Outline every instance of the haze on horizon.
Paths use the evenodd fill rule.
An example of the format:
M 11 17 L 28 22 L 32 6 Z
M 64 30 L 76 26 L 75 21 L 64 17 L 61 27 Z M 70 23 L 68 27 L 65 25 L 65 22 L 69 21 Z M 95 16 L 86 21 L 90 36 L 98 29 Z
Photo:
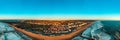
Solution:
M 0 0 L 0 19 L 45 19 L 52 20 L 56 19 L 54 20 L 71 19 L 90 19 L 105 20 L 120 20 L 120 15 L 119 17 L 120 13 L 120 7 L 119 3 L 120 5 L 120 0 Z

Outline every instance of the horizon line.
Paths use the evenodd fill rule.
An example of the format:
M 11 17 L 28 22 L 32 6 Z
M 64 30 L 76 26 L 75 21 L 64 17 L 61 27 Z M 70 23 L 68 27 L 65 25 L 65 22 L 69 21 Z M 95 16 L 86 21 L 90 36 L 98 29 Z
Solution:
M 11 18 L 13 19 L 0 19 L 1 20 L 120 20 L 120 19 L 24 19 L 26 18 L 19 19 L 15 19 Z

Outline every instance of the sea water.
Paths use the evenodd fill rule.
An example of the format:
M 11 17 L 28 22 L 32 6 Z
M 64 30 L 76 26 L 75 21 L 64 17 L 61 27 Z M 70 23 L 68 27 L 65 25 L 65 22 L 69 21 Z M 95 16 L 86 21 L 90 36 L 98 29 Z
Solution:
M 105 32 L 115 37 L 116 40 L 120 40 L 120 21 L 107 20 L 105 21 L 101 21 L 104 26 L 103 28 L 105 29 Z
M 33 40 L 29 38 L 23 34 L 14 30 L 14 29 L 7 24 L 2 22 L 0 22 L 0 40 Z
M 72 39 L 74 40 L 89 40 L 86 38 L 94 38 L 92 39 L 99 40 L 120 40 L 120 21 L 112 21 L 107 20 L 103 21 L 97 21 L 95 22 L 88 28 L 82 33 L 83 34 L 78 36 L 74 38 Z M 79 36 L 82 36 L 87 37 L 85 38 L 81 37 Z

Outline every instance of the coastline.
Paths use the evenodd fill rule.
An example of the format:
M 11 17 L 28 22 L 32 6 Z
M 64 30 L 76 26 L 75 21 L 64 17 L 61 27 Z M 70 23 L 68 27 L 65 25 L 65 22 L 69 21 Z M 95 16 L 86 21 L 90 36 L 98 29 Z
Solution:
M 40 36 L 36 36 L 40 34 L 35 34 L 16 27 L 12 25 L 12 26 L 15 30 L 17 30 L 17 31 L 24 33 L 25 35 L 28 35 L 29 37 L 32 37 L 36 39 L 41 39 L 41 38 L 48 38 L 48 39 L 51 39 L 51 38 L 57 38 L 56 40 L 59 38 L 61 39 L 58 35 L 57 37 L 51 36 L 49 38 L 48 36 L 42 36 L 41 34 Z M 76 33 L 75 34 L 70 34 L 74 36 L 77 36 L 77 35 L 75 35 L 77 33 L 77 34 L 83 32 L 85 29 L 87 29 L 90 25 L 92 25 L 94 22 L 91 22 L 89 25 L 82 26 L 82 29 L 80 28 L 80 30 L 77 30 L 77 32 L 75 31 Z M 41 38 L 38 38 L 38 37 L 41 37 Z M 67 34 L 66 34 L 67 35 Z M 34 36 L 34 37 L 33 36 Z

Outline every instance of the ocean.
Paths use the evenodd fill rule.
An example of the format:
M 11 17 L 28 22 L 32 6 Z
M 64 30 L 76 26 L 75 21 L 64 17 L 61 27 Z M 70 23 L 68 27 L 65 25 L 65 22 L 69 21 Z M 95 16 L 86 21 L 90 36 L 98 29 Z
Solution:
M 116 40 L 120 40 L 120 21 L 107 20 L 103 21 L 100 22 L 102 23 L 104 27 L 103 28 L 105 32 L 109 34 L 114 36 Z

